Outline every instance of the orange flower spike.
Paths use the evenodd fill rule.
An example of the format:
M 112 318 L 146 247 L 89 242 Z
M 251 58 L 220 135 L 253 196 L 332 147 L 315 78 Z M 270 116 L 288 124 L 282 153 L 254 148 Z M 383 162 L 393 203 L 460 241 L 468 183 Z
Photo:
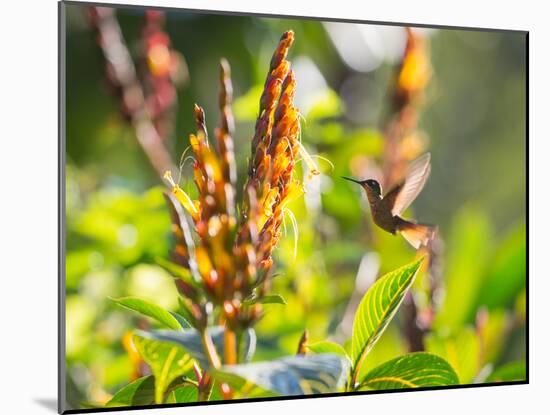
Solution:
M 220 120 L 215 132 L 215 146 L 210 145 L 205 120 L 204 110 L 198 105 L 194 105 L 194 115 L 197 131 L 196 135 L 190 135 L 189 142 L 194 154 L 193 175 L 199 194 L 198 201 L 193 201 L 172 179 L 170 172 L 165 176 L 179 202 L 193 217 L 198 240 L 193 255 L 197 279 L 202 279 L 206 293 L 206 299 L 222 309 L 222 313 L 228 318 L 229 327 L 236 330 L 251 326 L 262 314 L 262 308 L 259 304 L 252 307 L 241 307 L 240 300 L 250 295 L 255 287 L 262 287 L 262 292 L 268 289 L 266 285 L 269 270 L 273 265 L 272 252 L 281 236 L 283 219 L 287 211 L 286 205 L 303 193 L 302 185 L 292 178 L 294 168 L 300 149 L 299 141 L 300 115 L 293 102 L 296 85 L 295 77 L 286 58 L 294 39 L 294 34 L 290 31 L 283 34 L 272 57 L 259 105 L 260 109 L 251 145 L 247 180 L 244 187 L 243 202 L 237 230 L 235 198 L 236 169 L 232 137 L 234 126 L 231 104 L 233 91 L 230 76 L 230 66 L 224 59 L 220 63 L 220 91 L 219 98 Z M 193 303 L 188 306 L 200 327 L 206 324 L 205 308 L 200 303 Z
M 270 65 L 263 92 L 260 101 L 259 117 L 256 123 L 256 129 L 254 137 L 252 141 L 252 152 L 254 155 L 259 142 L 268 138 L 271 128 L 271 119 L 274 108 L 281 91 L 282 80 L 285 78 L 289 69 L 289 65 L 286 59 L 289 50 L 294 40 L 294 33 L 291 31 L 287 31 L 282 36 L 271 60 Z

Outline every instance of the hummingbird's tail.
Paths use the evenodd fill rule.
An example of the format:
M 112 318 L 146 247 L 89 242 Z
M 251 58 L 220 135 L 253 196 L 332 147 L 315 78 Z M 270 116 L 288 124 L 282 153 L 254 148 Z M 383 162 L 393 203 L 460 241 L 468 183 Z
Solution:
M 397 217 L 398 220 L 397 225 L 397 229 L 406 240 L 416 249 L 418 249 L 422 246 L 426 246 L 432 241 L 435 236 L 438 227 L 424 224 L 419 224 Z

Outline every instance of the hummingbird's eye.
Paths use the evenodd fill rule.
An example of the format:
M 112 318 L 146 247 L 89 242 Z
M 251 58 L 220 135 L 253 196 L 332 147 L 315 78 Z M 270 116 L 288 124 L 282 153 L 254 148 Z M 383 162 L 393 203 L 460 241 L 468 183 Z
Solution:
M 366 183 L 369 187 L 369 188 L 378 193 L 380 193 L 380 187 L 377 181 L 373 180 L 367 180 Z

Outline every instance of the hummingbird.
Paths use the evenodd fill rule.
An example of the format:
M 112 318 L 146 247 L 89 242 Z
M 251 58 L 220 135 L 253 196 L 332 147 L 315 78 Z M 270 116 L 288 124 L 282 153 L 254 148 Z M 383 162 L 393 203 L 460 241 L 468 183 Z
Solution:
M 430 159 L 430 153 L 426 153 L 409 164 L 405 178 L 393 187 L 383 197 L 382 188 L 379 182 L 373 179 L 358 180 L 353 178 L 343 177 L 345 179 L 361 185 L 366 193 L 374 223 L 384 230 L 392 234 L 400 233 L 415 249 L 425 246 L 435 237 L 436 227 L 425 224 L 420 224 L 410 220 L 403 219 L 401 215 L 411 204 L 422 190 L 429 176 L 431 170 Z

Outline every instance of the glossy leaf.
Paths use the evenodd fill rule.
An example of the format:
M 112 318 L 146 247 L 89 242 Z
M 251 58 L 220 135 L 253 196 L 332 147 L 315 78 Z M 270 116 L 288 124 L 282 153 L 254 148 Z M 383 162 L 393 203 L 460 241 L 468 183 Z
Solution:
M 150 405 L 154 402 L 155 396 L 155 380 L 153 376 L 145 376 L 134 381 L 124 387 L 114 394 L 110 401 L 106 405 L 107 407 L 128 406 Z
M 360 383 L 360 389 L 371 389 L 382 390 L 437 386 L 455 385 L 458 384 L 458 378 L 456 373 L 449 363 L 439 356 L 427 353 L 411 353 L 388 361 L 370 371 Z
M 169 397 L 167 401 L 169 403 L 179 403 L 196 402 L 198 399 L 198 388 L 192 385 L 188 385 L 186 386 L 178 387 L 170 393 Z
M 375 368 L 385 362 L 407 354 L 409 351 L 407 341 L 403 337 L 399 326 L 398 321 L 393 320 L 376 343 L 376 347 L 372 348 L 364 362 L 357 373 L 356 378 L 361 380 L 368 373 Z
M 420 258 L 412 263 L 387 274 L 374 283 L 364 296 L 355 315 L 353 326 L 352 337 L 351 359 L 353 363 L 353 368 L 355 375 L 359 372 L 363 359 L 379 338 L 397 311 L 407 291 L 410 287 L 424 258 Z
M 188 322 L 186 318 L 179 314 L 175 312 L 169 311 L 169 312 L 178 322 L 182 328 L 186 329 L 191 327 L 190 323 Z
M 198 361 L 201 367 L 205 368 L 209 366 L 208 358 L 204 351 L 202 341 L 199 332 L 193 329 L 189 329 L 184 331 L 178 330 L 160 330 L 147 332 L 138 330 L 138 334 L 143 337 L 161 342 L 166 342 L 167 344 L 174 343 L 184 348 L 194 359 Z M 256 337 L 253 329 L 249 329 L 243 336 L 243 346 L 241 350 L 242 359 L 247 362 L 254 354 L 256 343 Z M 224 344 L 224 329 L 221 325 L 207 329 L 215 346 L 219 356 L 223 356 Z
M 113 299 L 116 303 L 124 307 L 137 312 L 146 316 L 152 318 L 164 326 L 174 330 L 181 330 L 182 328 L 189 327 L 189 324 L 183 324 L 184 319 L 180 315 L 178 319 L 170 312 L 161 307 L 142 299 L 135 297 L 123 297 L 125 298 Z
M 172 343 L 163 342 L 148 338 L 143 337 L 136 334 L 133 338 L 134 343 L 144 361 L 150 366 L 155 378 L 155 388 L 154 397 L 155 403 L 162 403 L 164 399 L 164 394 L 173 380 L 189 371 L 193 366 L 193 360 L 186 350 L 179 346 Z
M 225 366 L 215 372 L 214 376 L 220 381 L 225 382 L 237 390 L 241 391 L 243 395 L 251 397 L 280 395 L 285 396 L 335 392 L 343 387 L 349 371 L 349 360 L 337 354 L 319 354 L 317 355 L 304 355 L 285 357 L 274 361 Z

